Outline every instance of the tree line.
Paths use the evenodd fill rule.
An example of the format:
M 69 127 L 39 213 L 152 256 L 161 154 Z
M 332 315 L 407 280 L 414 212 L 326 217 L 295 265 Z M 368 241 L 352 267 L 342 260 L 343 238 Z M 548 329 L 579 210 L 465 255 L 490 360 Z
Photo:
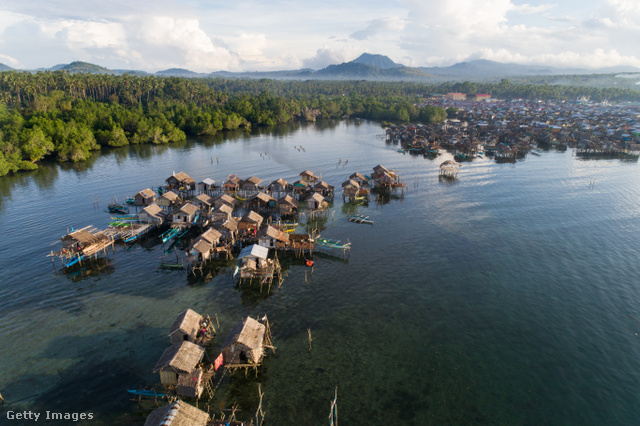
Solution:
M 431 106 L 417 107 L 426 93 L 458 91 L 491 93 L 500 97 L 548 98 L 575 95 L 569 89 L 551 86 L 517 85 L 506 80 L 492 85 L 464 83 L 449 83 L 433 86 L 410 82 L 332 81 L 292 81 L 233 79 L 191 79 L 187 78 L 97 74 L 70 74 L 63 71 L 30 73 L 10 71 L 0 73 L 0 176 L 12 172 L 35 169 L 40 160 L 81 161 L 88 159 L 93 151 L 109 146 L 116 147 L 132 144 L 164 144 L 186 140 L 187 135 L 212 135 L 220 131 L 275 125 L 297 120 L 309 121 L 355 117 L 380 121 L 438 123 L 446 119 L 446 112 L 440 108 Z M 628 93 L 602 92 L 585 95 L 597 99 L 599 94 L 613 100 Z

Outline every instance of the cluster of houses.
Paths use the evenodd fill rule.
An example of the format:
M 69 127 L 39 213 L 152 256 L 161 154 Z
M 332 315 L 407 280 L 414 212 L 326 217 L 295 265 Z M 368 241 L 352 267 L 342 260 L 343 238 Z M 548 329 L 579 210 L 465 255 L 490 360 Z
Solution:
M 236 175 L 231 175 L 220 184 L 209 178 L 197 182 L 184 172 L 175 173 L 166 179 L 166 185 L 158 188 L 157 193 L 148 188 L 137 193 L 133 198 L 133 204 L 139 207 L 138 218 L 139 222 L 158 226 L 168 224 L 173 228 L 184 228 L 193 227 L 202 231 L 187 249 L 187 260 L 191 265 L 206 261 L 222 252 L 228 253 L 235 243 L 253 243 L 269 248 L 296 251 L 310 248 L 306 238 L 291 238 L 286 231 L 294 230 L 281 223 L 280 219 L 295 219 L 298 215 L 301 204 L 310 212 L 326 211 L 334 196 L 334 187 L 323 181 L 307 169 L 301 173 L 298 181 L 290 183 L 280 178 L 264 186 L 260 178 L 253 176 L 243 180 Z M 253 266 L 258 270 L 263 263 L 263 259 L 247 258 L 244 271 Z
M 265 316 L 263 323 L 248 316 L 232 329 L 222 347 L 221 352 L 215 360 L 210 360 L 206 349 L 216 331 L 209 316 L 205 317 L 188 308 L 178 315 L 169 333 L 170 346 L 165 350 L 153 369 L 159 375 L 161 384 L 166 391 L 180 398 L 199 400 L 205 390 L 213 398 L 212 380 L 219 369 L 256 368 L 260 366 L 268 348 L 273 349 L 268 321 Z M 179 399 L 172 403 L 153 411 L 147 418 L 145 426 L 157 426 L 169 424 L 202 425 L 215 424 L 208 414 Z M 242 422 L 223 423 L 220 424 L 242 424 Z
M 437 156 L 442 148 L 454 153 L 456 161 L 465 161 L 480 155 L 495 155 L 496 160 L 513 160 L 524 157 L 529 152 L 537 153 L 536 147 L 565 149 L 576 146 L 578 155 L 605 155 L 609 157 L 636 158 L 640 157 L 640 118 L 639 111 L 630 107 L 586 102 L 562 102 L 515 100 L 511 101 L 486 100 L 470 100 L 441 97 L 428 100 L 423 104 L 456 109 L 456 117 L 437 125 L 413 125 L 395 126 L 387 129 L 387 141 L 401 145 L 403 150 L 432 157 Z

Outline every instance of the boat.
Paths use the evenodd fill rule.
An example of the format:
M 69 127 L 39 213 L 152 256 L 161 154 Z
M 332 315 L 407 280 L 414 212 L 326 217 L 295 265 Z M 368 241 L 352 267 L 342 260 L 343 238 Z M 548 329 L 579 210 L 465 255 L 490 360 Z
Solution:
M 129 209 L 126 205 L 119 203 L 112 203 L 108 205 L 108 212 L 113 213 L 118 213 L 125 214 L 129 213 Z
M 133 197 L 128 197 L 125 202 L 127 202 L 125 203 L 131 205 L 135 204 L 135 198 Z
M 169 270 L 185 269 L 185 265 L 181 263 L 174 263 L 162 262 L 158 265 L 158 269 Z
M 291 233 L 295 231 L 296 227 L 298 226 L 298 222 L 291 223 L 289 222 L 279 222 L 278 224 L 278 228 L 283 232 L 287 233 Z
M 72 266 L 81 261 L 84 257 L 84 255 L 78 255 L 77 257 L 73 259 L 69 262 L 65 264 L 65 268 L 71 267 Z
M 348 220 L 351 222 L 363 224 L 372 224 L 374 223 L 372 219 L 368 216 L 356 214 L 354 214 L 349 216 Z
M 134 235 L 124 240 L 125 243 L 128 243 L 133 242 L 138 239 L 138 234 Z
M 137 395 L 151 397 L 162 397 L 160 398 L 167 396 L 166 394 L 159 392 L 154 391 L 156 390 L 150 390 L 140 389 L 136 390 L 128 389 L 127 391 L 132 394 Z
M 533 155 L 540 156 L 542 152 L 539 148 L 535 148 L 530 151 Z
M 139 219 L 139 215 L 137 214 L 121 214 L 121 215 L 116 217 L 112 216 L 111 218 L 114 220 L 137 220 Z
M 165 243 L 169 241 L 175 237 L 179 232 L 181 228 L 171 228 L 163 233 L 161 236 L 163 243 Z
M 349 249 L 351 244 L 350 242 L 346 243 L 343 243 L 339 240 L 328 239 L 317 237 L 314 242 L 316 246 L 321 247 L 341 249 L 343 250 L 345 249 Z
M 401 153 L 405 153 L 406 151 L 404 149 L 400 148 L 396 150 L 398 151 L 397 152 Z

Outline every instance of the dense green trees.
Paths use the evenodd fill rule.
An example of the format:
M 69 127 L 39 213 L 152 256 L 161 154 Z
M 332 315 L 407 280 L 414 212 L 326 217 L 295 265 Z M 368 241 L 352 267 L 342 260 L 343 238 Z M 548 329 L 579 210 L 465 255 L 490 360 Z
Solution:
M 184 141 L 187 135 L 211 135 L 224 130 L 281 124 L 297 119 L 309 121 L 355 117 L 383 121 L 437 123 L 447 118 L 447 111 L 431 106 L 417 107 L 425 94 L 459 91 L 466 93 L 489 93 L 499 98 L 574 99 L 579 96 L 587 96 L 595 100 L 640 100 L 640 94 L 628 90 L 583 88 L 527 84 L 515 84 L 506 79 L 498 83 L 446 83 L 430 86 L 413 82 L 332 81 L 292 81 L 224 79 L 190 79 L 184 78 L 97 74 L 71 74 L 63 72 L 40 72 L 35 74 L 11 71 L 0 73 L 0 176 L 14 171 L 34 169 L 38 161 L 49 158 L 61 161 L 83 161 L 90 157 L 93 150 L 130 144 L 162 144 Z

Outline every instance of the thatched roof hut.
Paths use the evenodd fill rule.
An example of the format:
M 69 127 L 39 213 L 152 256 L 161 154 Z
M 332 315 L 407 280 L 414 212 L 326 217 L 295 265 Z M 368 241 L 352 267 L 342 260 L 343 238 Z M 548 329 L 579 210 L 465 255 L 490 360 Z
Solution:
M 147 206 L 151 204 L 155 201 L 155 197 L 156 195 L 154 191 L 149 188 L 147 188 L 137 193 L 134 197 L 134 204 L 140 206 Z
M 264 354 L 264 341 L 266 329 L 265 325 L 247 316 L 245 320 L 232 329 L 223 346 L 222 352 L 225 365 L 242 364 L 252 363 L 259 364 Z
M 194 372 L 197 366 L 201 361 L 205 353 L 205 348 L 184 340 L 179 346 L 171 346 L 166 349 L 153 369 L 153 372 L 160 372 L 161 384 L 177 384 L 178 380 L 178 376 L 184 375 L 188 375 Z
M 461 165 L 457 162 L 452 160 L 447 160 L 441 163 L 439 167 L 440 171 L 440 176 L 448 178 L 454 178 L 457 176 L 458 170 Z
M 172 345 L 180 346 L 183 341 L 195 342 L 198 332 L 201 328 L 201 322 L 203 318 L 201 315 L 190 309 L 187 309 L 178 315 L 170 331 L 169 336 Z
M 180 400 L 177 400 L 172 403 L 159 408 L 150 413 L 144 425 L 145 426 L 206 426 L 209 420 L 209 414 Z

